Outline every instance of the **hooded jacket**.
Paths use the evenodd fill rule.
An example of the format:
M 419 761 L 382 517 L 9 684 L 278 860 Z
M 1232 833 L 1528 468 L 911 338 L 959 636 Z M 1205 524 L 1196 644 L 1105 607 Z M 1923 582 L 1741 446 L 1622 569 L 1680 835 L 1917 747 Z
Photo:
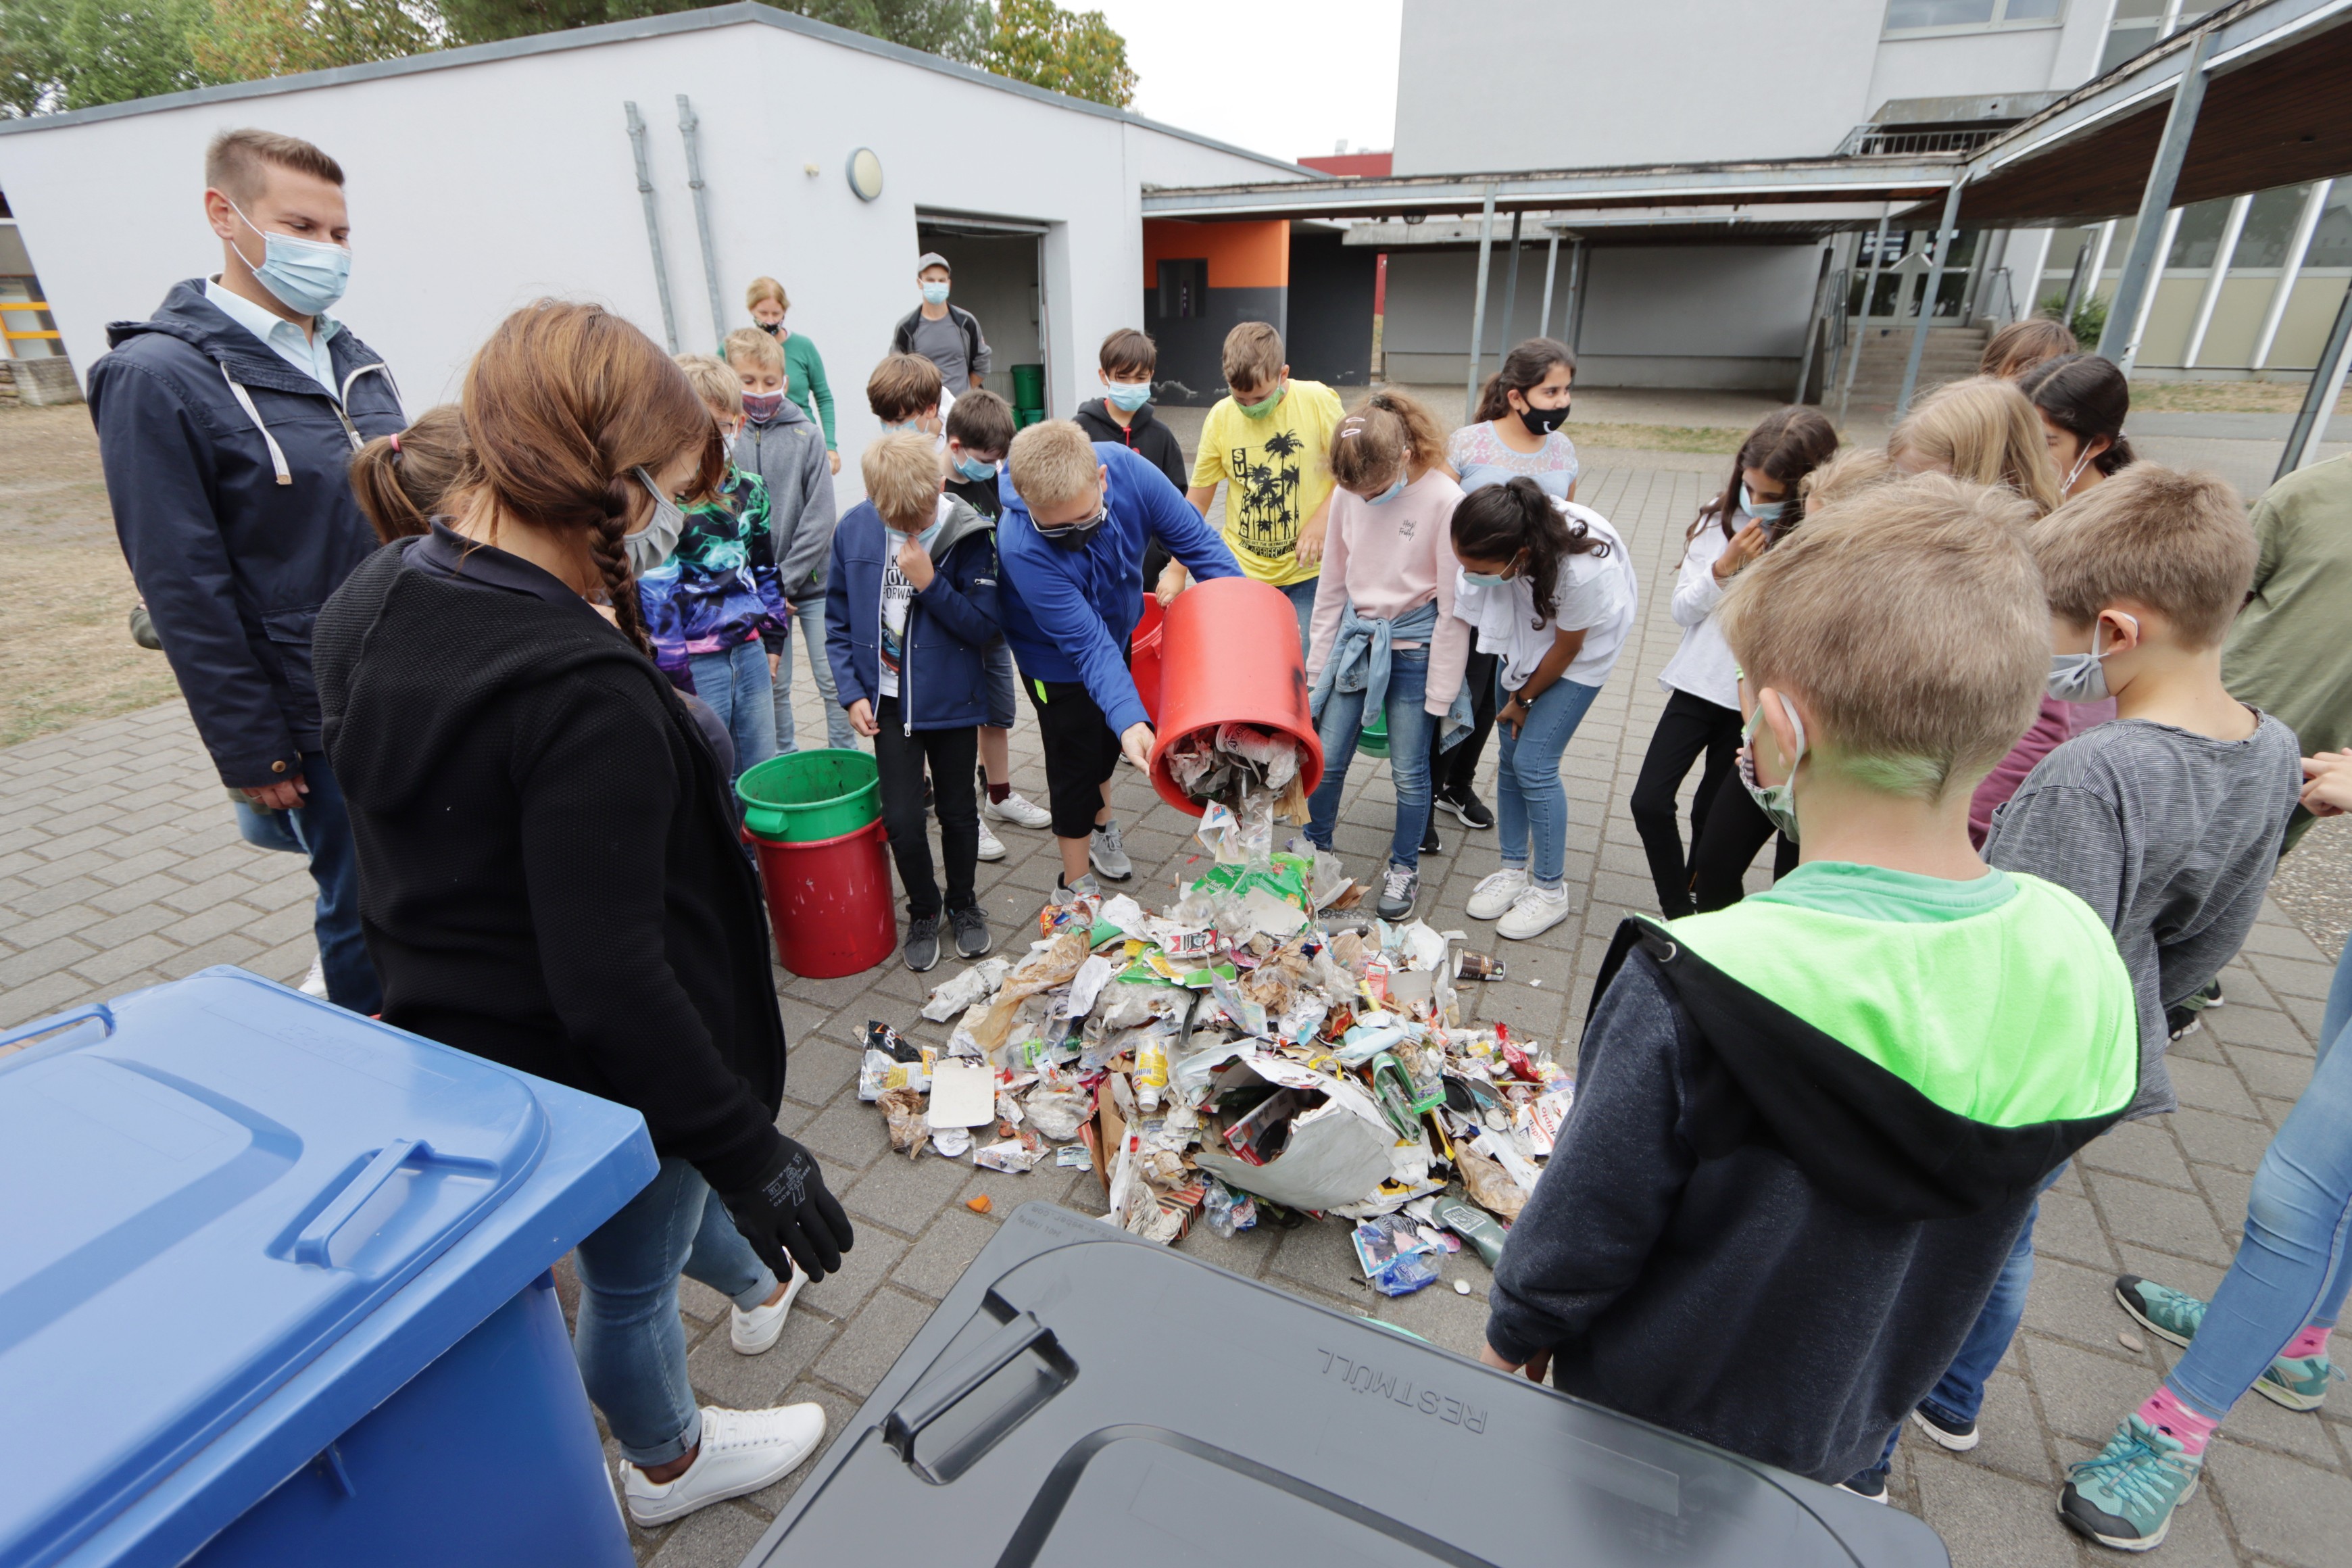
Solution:
M 318 617 L 317 660 L 329 755 L 344 790 L 359 853 L 362 927 L 384 991 L 384 1020 L 476 1055 L 620 1102 L 643 1113 L 657 1153 L 688 1161 L 721 1193 L 751 1184 L 781 1146 L 773 1123 L 785 1078 L 785 1035 L 773 986 L 766 916 L 756 878 L 738 839 L 726 774 L 668 680 L 577 595 L 514 592 L 434 574 L 405 559 L 434 539 L 386 545 L 355 571 Z M 511 575 L 553 579 L 503 552 L 479 551 Z
M 1132 412 L 1129 425 L 1122 426 L 1109 415 L 1106 399 L 1097 398 L 1081 405 L 1073 417 L 1091 441 L 1121 443 L 1163 473 L 1181 492 L 1189 487 L 1192 476 L 1179 439 L 1169 426 L 1156 418 L 1152 405 L 1146 403 Z
M 770 550 L 785 599 L 795 605 L 824 595 L 825 565 L 836 521 L 835 497 L 824 443 L 818 427 L 788 395 L 766 426 L 747 422 L 732 446 L 735 467 L 759 476 L 766 489 Z M 781 637 L 771 643 L 772 652 L 782 645 Z
M 2044 1177 L 2120 1116 L 2137 1087 L 2137 1034 L 2128 978 L 2098 918 L 2070 892 L 2010 873 L 2006 900 L 1948 918 L 1867 918 L 1758 900 L 1664 926 L 1624 921 L 1603 965 L 1579 1056 L 1577 1095 L 1549 1163 L 1497 1264 L 1487 1342 L 1515 1363 L 1550 1350 L 1554 1384 L 1566 1392 L 1832 1485 L 1876 1462 L 1885 1440 L 1940 1377 L 1975 1321 Z
M 1115 733 L 1149 721 L 1123 653 L 1142 614 L 1142 564 L 1146 541 L 1158 539 L 1202 581 L 1241 574 L 1226 543 L 1160 472 L 1124 446 L 1097 441 L 1093 446 L 1107 472 L 1106 520 L 1082 545 L 1065 548 L 1039 535 L 1024 500 L 1012 489 L 1010 469 L 1003 473 L 1004 510 L 998 525 L 998 548 L 1004 573 L 1001 621 L 1024 677 L 1051 682 L 1082 682 Z
M 320 750 L 320 719 L 311 667 L 311 625 L 325 601 L 378 543 L 349 486 L 349 462 L 362 441 L 405 426 L 396 388 L 381 357 L 344 328 L 328 344 L 340 395 L 331 395 L 205 299 L 201 279 L 174 284 L 152 320 L 110 324 L 110 352 L 89 367 L 88 395 L 119 540 L 198 730 L 225 784 L 255 788 L 299 774 L 300 752 Z
M 909 603 L 901 654 L 899 710 L 904 732 L 981 725 L 988 721 L 984 651 L 998 635 L 998 569 L 993 524 L 962 500 L 950 500 L 941 531 L 928 547 L 937 574 Z M 870 500 L 850 509 L 835 533 L 826 595 L 826 652 L 843 707 L 864 699 L 878 711 L 882 587 L 887 557 L 898 546 Z

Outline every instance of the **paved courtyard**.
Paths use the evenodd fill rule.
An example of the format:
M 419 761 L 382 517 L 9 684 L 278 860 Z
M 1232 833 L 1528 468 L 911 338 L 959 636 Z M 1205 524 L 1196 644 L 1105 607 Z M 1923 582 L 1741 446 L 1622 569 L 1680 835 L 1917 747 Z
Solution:
M 2230 1003 L 2172 1054 L 2183 1110 L 2101 1139 L 2044 1202 L 2027 1324 L 1990 1394 L 1981 1447 L 1958 1458 L 1906 1438 L 1894 1479 L 1895 1500 L 1940 1530 L 1962 1568 L 2084 1564 L 2103 1555 L 2062 1531 L 2051 1508 L 2060 1468 L 2094 1449 L 2168 1364 L 2169 1347 L 2125 1348 L 2108 1285 L 2124 1269 L 2209 1292 L 2231 1258 L 2256 1161 L 2307 1077 L 2332 955 L 2273 905 L 2224 982 Z M 310 963 L 310 881 L 297 859 L 246 847 L 182 707 L 174 701 L 0 752 L 0 1027 L 225 962 L 293 983 Z M 855 1100 L 856 1046 L 870 1018 L 930 1040 L 945 1035 L 916 1016 L 927 985 L 895 963 L 845 980 L 776 977 L 793 1047 L 781 1127 L 817 1151 L 860 1228 L 845 1272 L 807 1289 L 777 1348 L 747 1360 L 726 1347 L 723 1300 L 690 1284 L 684 1294 L 693 1376 L 706 1401 L 740 1406 L 813 1398 L 842 1426 L 1005 1213 L 1032 1198 L 1101 1212 L 1097 1177 L 1045 1166 L 1022 1177 L 888 1154 L 879 1118 Z M 1653 678 L 1677 641 L 1664 602 L 1687 521 L 1723 472 L 1719 457 L 1590 453 L 1580 497 L 1612 518 L 1632 542 L 1644 592 L 1644 626 L 1570 747 L 1565 765 L 1572 817 L 1568 868 L 1578 915 L 1534 943 L 1508 945 L 1509 981 L 1464 990 L 1476 1015 L 1572 1052 L 1594 969 L 1619 919 L 1649 904 L 1648 879 L 1625 804 L 1662 698 Z M 2352 1393 L 2322 1415 L 2293 1415 L 2250 1396 L 2234 1415 L 2161 1556 L 2179 1568 L 2339 1568 L 2352 1553 Z M 1479 1344 L 1486 1273 L 1471 1252 L 1446 1262 L 1447 1284 L 1390 1302 L 1361 1282 L 1342 1226 L 1333 1224 L 1219 1239 L 1199 1226 L 1181 1249 L 1342 1312 L 1375 1315 L 1469 1355 Z M 641 1559 L 666 1568 L 737 1563 L 797 1481 L 638 1536 Z M 1129 775 L 1119 795 L 1139 899 L 1165 902 L 1194 854 L 1190 824 Z M 1010 854 L 982 870 L 982 890 L 1003 944 L 1016 947 L 1057 869 L 1050 838 L 998 825 Z M 1444 854 L 1423 862 L 1423 914 L 1490 947 L 1489 934 L 1460 913 L 1470 886 L 1495 865 L 1492 834 L 1462 834 L 1444 818 Z M 1353 868 L 1377 868 L 1392 798 L 1383 770 L 1358 766 L 1338 846 Z M 1016 785 L 1044 798 L 1033 730 L 1015 731 Z M 822 733 L 801 665 L 801 734 Z M 964 1206 L 982 1193 L 994 1200 L 987 1216 Z

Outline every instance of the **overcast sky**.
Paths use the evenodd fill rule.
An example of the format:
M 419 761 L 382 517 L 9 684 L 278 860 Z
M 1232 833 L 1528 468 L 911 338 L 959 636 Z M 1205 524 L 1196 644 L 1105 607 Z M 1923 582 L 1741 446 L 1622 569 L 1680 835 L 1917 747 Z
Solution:
M 1139 77 L 1135 110 L 1148 117 L 1286 159 L 1330 153 L 1342 137 L 1354 149 L 1389 150 L 1393 142 L 1401 0 L 1073 0 L 1070 9 L 1099 8 L 1127 41 L 1129 61 Z

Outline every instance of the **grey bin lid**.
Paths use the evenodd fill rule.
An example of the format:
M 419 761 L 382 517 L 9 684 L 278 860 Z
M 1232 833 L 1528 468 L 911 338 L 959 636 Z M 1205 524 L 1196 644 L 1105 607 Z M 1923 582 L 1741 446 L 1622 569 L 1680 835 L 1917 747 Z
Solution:
M 1002 1226 L 799 1488 L 743 1568 L 871 1563 L 1196 1568 L 1205 1560 L 1286 1568 L 1426 1564 L 1674 1568 L 1949 1568 L 1940 1538 L 1916 1519 L 1507 1376 L 1372 1322 L 1336 1313 L 1045 1204 L 1029 1203 Z

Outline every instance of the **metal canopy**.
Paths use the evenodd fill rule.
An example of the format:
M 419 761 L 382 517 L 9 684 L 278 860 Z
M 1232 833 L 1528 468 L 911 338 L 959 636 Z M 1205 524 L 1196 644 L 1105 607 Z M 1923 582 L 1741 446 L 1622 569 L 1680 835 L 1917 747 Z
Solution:
M 2175 207 L 2352 172 L 2352 0 L 2240 0 L 2240 4 L 2204 18 L 2016 126 L 1969 157 L 1960 220 L 1971 228 L 2030 222 L 2097 222 L 2132 215 L 2138 207 L 2179 79 L 2200 37 L 2208 37 L 2205 98 L 2170 199 Z

